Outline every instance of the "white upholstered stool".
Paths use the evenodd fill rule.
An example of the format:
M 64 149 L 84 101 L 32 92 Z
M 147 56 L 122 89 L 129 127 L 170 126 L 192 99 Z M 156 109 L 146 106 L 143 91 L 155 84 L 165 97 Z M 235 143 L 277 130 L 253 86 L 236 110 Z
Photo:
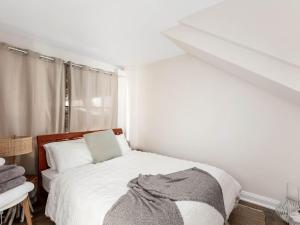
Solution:
M 24 184 L 10 190 L 4 193 L 0 194 L 0 214 L 2 215 L 3 211 L 4 211 L 13 207 L 15 207 L 9 212 L 13 214 L 12 215 L 10 220 L 8 224 L 11 225 L 13 222 L 14 217 L 16 213 L 16 206 L 21 203 L 26 219 L 28 225 L 32 225 L 30 209 L 29 208 L 29 200 L 28 193 L 32 191 L 34 189 L 34 185 L 33 184 L 29 182 L 25 182 Z

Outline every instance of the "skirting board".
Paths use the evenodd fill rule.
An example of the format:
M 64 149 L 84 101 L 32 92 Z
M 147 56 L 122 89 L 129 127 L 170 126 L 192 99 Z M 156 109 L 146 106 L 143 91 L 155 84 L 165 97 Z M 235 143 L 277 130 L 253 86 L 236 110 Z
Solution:
M 280 201 L 278 201 L 278 200 L 266 197 L 252 193 L 244 191 L 242 191 L 240 197 L 241 200 L 258 205 L 266 208 L 274 210 L 279 205 Z

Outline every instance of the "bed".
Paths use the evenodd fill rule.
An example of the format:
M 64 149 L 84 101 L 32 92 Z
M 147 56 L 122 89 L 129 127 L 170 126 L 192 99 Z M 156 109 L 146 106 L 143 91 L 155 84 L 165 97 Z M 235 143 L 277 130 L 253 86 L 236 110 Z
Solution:
M 39 194 L 49 192 L 46 207 L 46 215 L 58 225 L 102 225 L 105 215 L 115 202 L 128 191 L 127 182 L 141 174 L 166 174 L 195 167 L 206 171 L 214 177 L 219 183 L 223 192 L 224 202 L 227 218 L 235 207 L 241 190 L 240 184 L 231 176 L 222 170 L 208 165 L 164 156 L 156 154 L 137 151 L 133 151 L 120 157 L 97 164 L 90 164 L 70 169 L 61 174 L 58 174 L 47 167 L 45 151 L 43 146 L 47 143 L 80 138 L 87 132 L 82 132 L 78 133 L 72 133 L 40 136 L 38 137 L 39 159 Z M 224 218 L 212 207 L 204 203 L 188 201 L 178 201 L 176 204 L 182 216 L 185 225 L 224 225 Z M 122 134 L 122 129 L 114 129 L 115 136 Z

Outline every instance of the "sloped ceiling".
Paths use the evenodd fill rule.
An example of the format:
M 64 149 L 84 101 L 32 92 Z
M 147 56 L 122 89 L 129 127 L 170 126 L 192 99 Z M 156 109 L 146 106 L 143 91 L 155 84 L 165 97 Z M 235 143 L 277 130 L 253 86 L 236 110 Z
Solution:
M 238 76 L 278 95 L 300 103 L 300 12 L 300 1 L 296 0 L 227 0 L 222 3 L 197 13 L 187 18 L 180 21 L 180 24 L 164 32 L 172 41 L 187 52 L 224 70 L 230 73 Z
M 221 38 L 232 41 L 239 44 L 267 54 L 285 61 L 300 66 L 300 0 L 226 0 L 220 4 L 202 11 L 201 13 L 197 13 L 182 20 L 181 23 L 191 26 L 195 28 L 215 35 Z
M 28 0 L 24 1 L 16 0 L 2 0 L 0 3 L 0 32 L 4 30 L 11 30 L 21 35 L 32 38 L 33 41 L 43 40 L 53 45 L 106 62 L 121 66 L 142 64 L 173 56 L 183 52 L 161 35 L 161 32 L 170 27 L 176 25 L 177 21 L 191 14 L 221 1 L 219 0 L 104 0 Z

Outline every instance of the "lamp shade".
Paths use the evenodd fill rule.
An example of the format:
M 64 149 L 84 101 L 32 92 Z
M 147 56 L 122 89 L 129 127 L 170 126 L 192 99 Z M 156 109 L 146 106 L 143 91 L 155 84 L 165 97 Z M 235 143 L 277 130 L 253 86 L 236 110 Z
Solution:
M 32 152 L 32 137 L 15 137 L 13 138 L 0 138 L 0 157 L 8 157 L 26 154 Z

